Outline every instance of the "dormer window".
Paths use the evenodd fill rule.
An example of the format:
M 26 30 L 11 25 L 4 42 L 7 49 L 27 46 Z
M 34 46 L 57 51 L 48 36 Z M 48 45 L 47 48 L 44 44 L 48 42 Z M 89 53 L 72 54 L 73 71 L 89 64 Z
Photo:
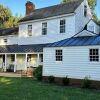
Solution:
M 84 15 L 86 18 L 87 14 L 87 7 L 88 6 L 84 5 Z
M 46 35 L 47 33 L 47 22 L 43 23 L 42 24 L 42 35 Z
M 32 25 L 28 25 L 28 36 L 32 36 Z
M 64 20 L 60 20 L 60 33 L 65 33 L 66 22 L 65 19 Z

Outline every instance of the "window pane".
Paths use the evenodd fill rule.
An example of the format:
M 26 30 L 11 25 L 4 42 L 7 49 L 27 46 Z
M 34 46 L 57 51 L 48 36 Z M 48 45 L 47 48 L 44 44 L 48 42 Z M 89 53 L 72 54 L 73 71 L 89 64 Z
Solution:
M 90 49 L 90 54 L 89 52 L 90 56 L 90 61 L 94 62 L 98 62 L 99 60 L 99 49 Z
M 42 35 L 46 35 L 47 33 L 47 23 L 42 23 Z
M 32 25 L 28 25 L 28 36 L 32 36 Z
M 62 54 L 62 50 L 56 50 L 55 57 L 56 57 L 56 61 L 62 61 L 62 57 L 63 59 Z
M 65 33 L 65 25 L 66 27 L 65 23 L 66 24 L 65 20 L 60 20 L 60 33 Z

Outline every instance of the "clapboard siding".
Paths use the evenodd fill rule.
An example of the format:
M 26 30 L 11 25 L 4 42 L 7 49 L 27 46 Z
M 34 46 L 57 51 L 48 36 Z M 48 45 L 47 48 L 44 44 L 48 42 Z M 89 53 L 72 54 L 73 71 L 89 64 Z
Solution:
M 24 24 L 19 25 L 19 39 L 18 44 L 38 44 L 47 43 L 51 43 L 62 40 L 66 38 L 73 37 L 71 36 L 75 35 L 75 16 L 73 15 L 67 16 L 69 15 L 66 15 L 62 17 L 59 16 L 59 18 L 52 18 L 48 20 L 45 19 L 41 21 L 34 21 L 28 22 Z M 66 32 L 61 34 L 60 31 L 60 21 L 61 19 L 65 19 L 66 21 Z M 47 22 L 47 35 L 42 35 L 42 23 L 45 23 L 43 22 Z M 31 23 L 33 27 L 32 32 L 32 36 L 30 37 L 27 36 L 27 26 L 30 25 Z
M 48 76 L 52 75 L 56 77 L 64 77 L 68 75 L 71 78 L 79 79 L 83 79 L 86 76 L 90 76 L 92 80 L 99 80 L 100 82 L 100 62 L 94 63 L 89 62 L 89 49 L 92 48 L 99 48 L 100 50 L 100 47 L 98 46 L 82 46 L 84 47 L 78 46 L 80 47 L 76 46 L 78 47 L 62 47 L 63 53 L 63 61 L 61 62 L 56 62 L 55 59 L 55 50 L 58 48 L 45 48 L 44 51 L 44 56 L 43 71 L 43 76 Z M 100 53 L 99 54 L 100 56 Z
M 95 33 L 98 34 L 100 33 L 100 26 L 96 24 L 92 19 L 87 25 L 87 30 Z M 88 26 L 93 26 L 94 28 L 94 32 L 92 28 L 92 31 L 91 28 Z
M 87 2 L 87 0 L 84 0 L 84 2 L 82 2 L 80 6 L 76 9 L 75 14 L 76 12 L 75 19 L 75 30 L 77 34 L 79 32 L 82 31 L 85 26 L 89 21 L 92 17 L 91 11 Z M 85 18 L 84 13 L 84 5 L 87 5 L 87 16 Z

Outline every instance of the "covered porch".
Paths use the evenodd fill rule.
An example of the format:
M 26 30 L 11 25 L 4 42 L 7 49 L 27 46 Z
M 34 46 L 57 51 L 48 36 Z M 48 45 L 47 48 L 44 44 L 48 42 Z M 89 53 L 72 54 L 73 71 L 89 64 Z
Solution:
M 27 68 L 31 66 L 32 67 L 36 67 L 43 64 L 43 48 L 48 44 L 35 44 L 33 45 L 12 45 L 0 46 L 0 71 L 7 72 L 12 72 L 23 71 L 27 71 Z
M 43 54 L 41 53 L 8 53 L 4 54 L 0 54 L 0 70 L 4 72 L 13 72 L 22 71 L 23 69 L 23 71 L 27 70 L 28 67 L 34 67 L 34 68 L 38 66 L 43 64 Z

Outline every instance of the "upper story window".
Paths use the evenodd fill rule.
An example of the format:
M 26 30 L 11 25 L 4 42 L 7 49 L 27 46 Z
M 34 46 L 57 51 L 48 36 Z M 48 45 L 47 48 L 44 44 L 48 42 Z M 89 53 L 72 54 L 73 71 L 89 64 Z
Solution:
M 43 23 L 42 24 L 42 35 L 46 35 L 47 33 L 47 22 Z
M 56 50 L 55 57 L 56 57 L 56 61 L 63 61 L 63 54 L 62 50 L 58 49 L 60 50 Z
M 84 15 L 86 18 L 87 14 L 87 7 L 88 6 L 84 5 Z
M 60 33 L 65 33 L 66 22 L 65 19 L 64 20 L 60 20 Z
M 32 36 L 32 25 L 28 25 L 28 36 Z
M 91 49 L 90 48 L 89 53 L 90 62 L 98 62 L 99 60 L 99 49 Z

